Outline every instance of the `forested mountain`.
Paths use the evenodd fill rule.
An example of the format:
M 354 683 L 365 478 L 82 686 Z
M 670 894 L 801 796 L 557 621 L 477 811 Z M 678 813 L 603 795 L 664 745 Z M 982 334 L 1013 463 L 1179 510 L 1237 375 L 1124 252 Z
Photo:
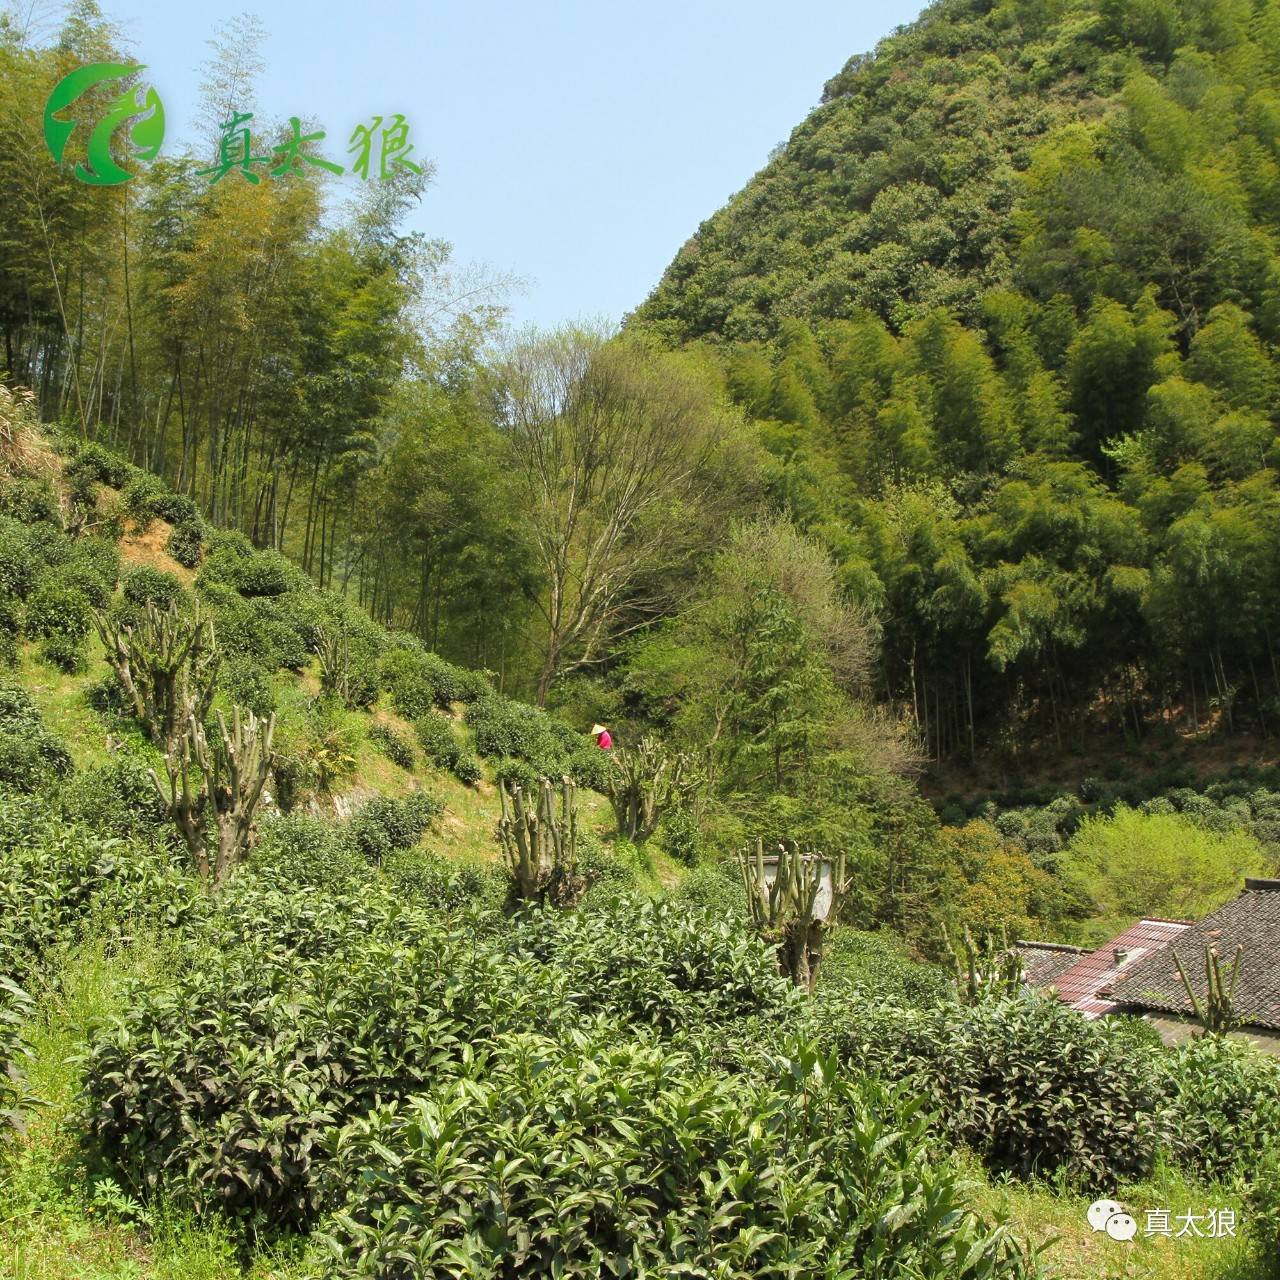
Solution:
M 935 757 L 1036 736 L 1068 743 L 1091 720 L 1142 737 L 1160 718 L 1192 727 L 1273 729 L 1280 720 L 1280 508 L 1277 504 L 1277 340 L 1280 336 L 1280 5 L 1233 0 L 1073 0 L 1056 3 L 943 0 L 828 82 L 820 104 L 744 190 L 698 229 L 629 324 L 671 343 L 712 347 L 735 399 L 758 421 L 774 460 L 772 498 L 833 552 L 847 593 L 875 610 L 883 626 L 882 692 L 917 721 Z

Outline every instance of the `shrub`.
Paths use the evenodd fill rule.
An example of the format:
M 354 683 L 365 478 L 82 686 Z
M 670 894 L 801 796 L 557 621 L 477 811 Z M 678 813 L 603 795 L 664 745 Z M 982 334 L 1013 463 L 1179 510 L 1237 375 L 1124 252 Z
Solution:
M 1260 1150 L 1271 1145 L 1280 1151 L 1280 1062 L 1245 1044 L 1219 1036 L 1199 1036 L 1163 1056 L 1169 1075 L 1173 1105 L 1172 1142 L 1176 1159 L 1196 1173 L 1212 1180 L 1225 1180 L 1236 1174 L 1251 1175 Z
M 634 869 L 612 850 L 606 848 L 600 839 L 592 833 L 579 831 L 577 837 L 578 842 L 576 868 L 583 881 L 584 894 L 583 907 L 602 907 L 622 895 L 635 891 L 637 880 Z
M 242 596 L 248 598 L 281 596 L 295 588 L 300 592 L 314 593 L 314 587 L 301 571 L 279 552 L 272 550 L 257 550 L 243 534 L 231 531 L 210 532 L 197 586 L 201 590 L 217 584 L 229 586 Z
M 417 758 L 411 741 L 387 724 L 374 724 L 369 730 L 369 739 L 393 763 L 406 770 L 411 770 L 416 766 Z
M 12 517 L 23 524 L 32 525 L 43 522 L 60 528 L 60 511 L 57 495 L 48 479 L 42 476 L 17 476 L 0 472 L 0 514 Z
M 148 776 L 148 765 L 136 755 L 117 754 L 106 764 L 77 774 L 63 786 L 60 795 L 62 813 L 69 821 L 83 823 L 103 835 L 122 837 L 148 837 L 155 842 L 160 832 L 169 833 L 167 812 Z
M 49 577 L 41 580 L 32 593 L 28 602 L 25 620 L 26 632 L 33 638 L 60 638 L 77 644 L 86 638 L 92 626 L 91 605 L 84 593 L 75 587 Z
M 84 645 L 81 639 L 63 635 L 54 635 L 46 638 L 39 647 L 42 658 L 57 669 L 67 673 L 81 672 L 85 664 Z
M 354 773 L 359 742 L 358 723 L 333 699 L 317 698 L 310 702 L 302 725 L 280 735 L 276 754 L 278 767 L 287 769 L 289 760 L 296 762 L 296 781 L 326 794 Z
M 74 482 L 78 477 L 85 477 L 96 483 L 105 484 L 116 489 L 124 489 L 135 469 L 128 461 L 95 442 L 78 444 L 64 470 L 66 476 Z
M 1273 1260 L 1280 1257 L 1280 1147 L 1274 1146 L 1263 1153 L 1248 1184 L 1247 1197 L 1250 1232 L 1261 1257 Z
M 669 904 L 620 899 L 600 909 L 568 913 L 541 909 L 527 912 L 513 943 L 517 954 L 530 956 L 555 968 L 569 983 L 580 1009 L 655 1028 L 667 1035 L 699 1023 L 723 1023 L 752 1014 L 783 1012 L 795 999 L 790 985 L 777 974 L 772 949 L 731 922 L 702 911 Z
M 131 603 L 143 608 L 150 602 L 163 609 L 183 595 L 182 584 L 173 574 L 147 566 L 136 566 L 125 574 L 122 585 L 123 598 Z
M 824 989 L 858 993 L 868 999 L 882 999 L 903 1007 L 921 1009 L 933 1007 L 953 998 L 953 984 L 949 975 L 940 967 L 911 960 L 899 938 L 886 931 L 870 932 L 839 926 L 832 933 L 819 975 L 819 985 Z
M 133 1194 L 160 1195 L 199 1214 L 223 1214 L 259 1231 L 307 1228 L 329 1204 L 318 1178 L 328 1157 L 325 1142 L 332 1130 L 380 1105 L 421 1092 L 454 1073 L 497 1035 L 535 1024 L 555 1034 L 570 1013 L 561 978 L 546 967 L 482 943 L 472 928 L 453 933 L 373 886 L 351 896 L 273 889 L 247 879 L 233 883 L 220 915 L 211 920 L 199 948 L 165 986 L 132 987 L 124 1013 L 101 1032 L 89 1055 L 84 1090 L 90 1139 Z
M 1089 1021 L 1055 999 L 1024 993 L 971 1006 L 946 1005 L 920 1012 L 843 997 L 823 1002 L 818 1024 L 828 1027 L 843 1061 L 859 1069 L 872 1069 L 892 1079 L 909 1079 L 914 1089 L 932 1100 L 939 1129 L 953 1141 L 968 1144 L 994 1169 L 1026 1175 L 1062 1173 L 1072 1183 L 1100 1189 L 1149 1172 L 1164 1141 L 1166 1088 L 1154 1055 L 1103 1020 Z
M 330 1277 L 426 1275 L 457 1268 L 473 1276 L 555 1275 L 577 1280 L 604 1275 L 905 1276 L 933 1280 L 1030 1275 L 1003 1231 L 979 1223 L 963 1209 L 957 1176 L 929 1154 L 927 1130 L 915 1106 L 872 1082 L 847 1079 L 800 1047 L 771 1080 L 708 1073 L 694 1058 L 651 1043 L 559 1045 L 541 1035 L 524 1032 L 466 1073 L 398 1106 L 381 1107 L 335 1135 L 326 1183 L 334 1199 L 346 1197 L 330 1234 Z
M 411 720 L 417 720 L 433 709 L 446 710 L 456 701 L 475 701 L 487 687 L 487 682 L 478 687 L 474 673 L 467 672 L 418 647 L 397 643 L 382 657 L 379 668 L 379 685 L 391 694 L 392 704 L 400 714 Z
M 166 551 L 177 562 L 187 568 L 194 568 L 199 564 L 203 549 L 204 531 L 202 523 L 196 518 L 175 524 L 166 543 Z
M 134 472 L 132 477 L 123 490 L 123 508 L 126 514 L 133 519 L 139 529 L 144 529 L 148 526 L 156 513 L 152 504 L 163 497 L 167 490 L 162 480 L 152 473 L 139 470 Z
M 27 1099 L 24 1084 L 23 1063 L 31 1055 L 22 1035 L 22 1024 L 32 1011 L 33 1002 L 26 992 L 0 973 L 0 1145 L 11 1132 L 22 1128 L 22 1113 Z
M 400 897 L 436 914 L 455 912 L 463 908 L 477 907 L 495 914 L 505 901 L 509 880 L 496 866 L 460 864 L 454 860 L 414 849 L 395 851 L 389 855 L 383 865 L 384 872 Z
M 0 515 L 0 595 L 25 599 L 33 585 L 39 565 L 36 552 L 25 528 L 18 521 Z
M 355 846 L 349 830 L 315 817 L 292 814 L 271 816 L 264 821 L 261 834 L 252 854 L 252 863 L 262 883 L 288 891 L 315 887 L 333 893 L 355 893 L 369 885 L 373 874 L 366 859 Z
M 691 867 L 701 859 L 704 847 L 702 833 L 698 822 L 691 810 L 684 806 L 674 806 L 663 816 L 659 828 L 659 836 L 662 847 L 671 857 Z
M 483 770 L 478 760 L 474 756 L 465 754 L 460 756 L 453 766 L 453 772 L 455 777 L 466 786 L 475 786 L 483 777 Z
M 7 971 L 20 982 L 52 944 L 73 941 L 88 920 L 99 933 L 126 937 L 139 921 L 151 928 L 177 928 L 198 917 L 206 904 L 197 884 L 177 870 L 166 852 L 148 841 L 122 840 L 63 819 L 40 798 L 0 794 L 0 900 L 6 907 L 0 914 L 0 955 L 5 955 Z
M 410 848 L 417 843 L 431 824 L 443 811 L 440 803 L 421 791 L 402 799 L 379 797 L 369 800 L 351 820 L 350 831 L 354 846 L 370 863 L 379 864 L 392 852 Z
M 498 785 L 506 784 L 510 789 L 518 786 L 527 791 L 536 790 L 540 776 L 537 770 L 520 759 L 505 758 L 497 761 L 494 771 L 495 781 Z
M 248 597 L 273 597 L 285 594 L 297 580 L 299 572 L 283 554 L 272 550 L 257 551 L 253 556 L 239 561 L 233 583 L 241 595 Z
M 557 735 L 551 718 L 535 707 L 497 695 L 491 695 L 468 705 L 465 717 L 467 725 L 473 730 L 476 749 L 481 756 L 514 758 L 532 766 L 539 776 L 555 776 L 565 771 L 566 757 L 565 744 Z
M 255 662 L 242 656 L 238 656 L 222 664 L 219 669 L 218 679 L 221 690 L 229 701 L 265 719 L 275 710 L 276 696 L 267 672 Z
M 568 755 L 563 764 L 563 770 L 571 776 L 579 786 L 589 788 L 603 794 L 608 793 L 608 770 L 610 766 L 609 754 L 592 743 L 583 743 L 576 746 Z
M 72 770 L 71 756 L 66 747 L 47 732 L 37 707 L 27 692 L 19 686 L 0 682 L 0 784 L 22 792 L 34 791 L 58 778 L 66 777 Z
M 414 729 L 425 758 L 438 768 L 452 770 L 462 756 L 462 749 L 455 735 L 450 720 L 429 710 L 414 722 Z
M 1110 917 L 1160 916 L 1170 918 L 1200 918 L 1234 896 L 1244 875 L 1266 875 L 1271 868 L 1261 846 L 1243 830 L 1218 834 L 1182 815 L 1149 815 L 1121 806 L 1112 816 L 1085 818 L 1062 857 L 1061 874 L 1069 883 L 1079 884 L 1097 905 L 1100 914 Z
M 674 901 L 703 909 L 727 919 L 732 919 L 745 922 L 748 912 L 746 892 L 738 867 L 725 863 L 715 862 L 702 864 L 692 869 L 682 880 L 672 896 Z

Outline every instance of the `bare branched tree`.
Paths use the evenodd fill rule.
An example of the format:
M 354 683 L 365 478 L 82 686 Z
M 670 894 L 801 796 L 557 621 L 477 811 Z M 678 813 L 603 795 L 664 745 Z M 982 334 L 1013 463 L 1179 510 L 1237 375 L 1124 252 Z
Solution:
M 696 552 L 705 508 L 724 499 L 719 453 L 730 436 L 731 417 L 708 384 L 675 358 L 655 357 L 633 342 L 606 342 L 601 334 L 572 329 L 517 341 L 496 364 L 493 390 L 498 414 L 507 431 L 518 499 L 538 560 L 540 586 L 534 595 L 545 636 L 536 693 L 540 705 L 558 676 L 598 661 L 608 641 L 645 623 L 672 605 L 679 566 Z

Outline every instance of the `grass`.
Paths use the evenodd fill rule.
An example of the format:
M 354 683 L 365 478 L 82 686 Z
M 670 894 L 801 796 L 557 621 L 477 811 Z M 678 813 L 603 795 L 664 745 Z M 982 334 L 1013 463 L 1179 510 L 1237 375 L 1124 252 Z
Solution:
M 88 704 L 84 695 L 87 687 L 107 672 L 105 654 L 98 636 L 91 633 L 85 645 L 86 665 L 79 673 L 70 674 L 60 671 L 39 656 L 37 644 L 29 643 L 19 646 L 19 659 L 15 674 L 18 682 L 30 693 L 39 708 L 46 727 L 68 747 L 77 771 L 102 766 L 109 758 L 107 727 L 103 720 Z
M 970 1171 L 976 1184 L 970 1202 L 980 1212 L 1005 1216 L 1017 1236 L 1042 1249 L 1041 1260 L 1057 1280 L 1267 1280 L 1277 1274 L 1269 1269 L 1248 1238 L 1248 1213 L 1238 1191 L 1227 1187 L 1199 1184 L 1170 1169 L 1162 1169 L 1142 1183 L 1120 1185 L 1110 1196 L 1130 1211 L 1138 1225 L 1138 1236 L 1131 1242 L 1114 1241 L 1104 1232 L 1093 1232 L 1085 1214 L 1096 1197 L 1044 1183 L 991 1179 L 975 1163 Z M 1147 1236 L 1147 1210 L 1171 1210 L 1170 1222 L 1175 1233 L 1183 1227 L 1176 1215 L 1194 1213 L 1203 1231 L 1209 1210 L 1232 1209 L 1236 1214 L 1237 1236 L 1221 1238 Z
M 82 1153 L 77 1101 L 81 1072 L 77 1060 L 88 1044 L 93 1027 L 116 1009 L 126 982 L 160 974 L 168 960 L 164 942 L 145 938 L 125 950 L 114 950 L 92 939 L 54 959 L 44 985 L 35 991 L 39 1013 L 26 1030 L 34 1056 L 27 1066 L 32 1091 L 41 1100 L 26 1128 L 0 1154 L 0 1276 L 7 1280 L 291 1280 L 302 1275 L 300 1262 L 266 1252 L 254 1256 L 243 1270 L 231 1233 L 217 1225 L 202 1225 L 157 1206 L 144 1208 L 87 1162 Z

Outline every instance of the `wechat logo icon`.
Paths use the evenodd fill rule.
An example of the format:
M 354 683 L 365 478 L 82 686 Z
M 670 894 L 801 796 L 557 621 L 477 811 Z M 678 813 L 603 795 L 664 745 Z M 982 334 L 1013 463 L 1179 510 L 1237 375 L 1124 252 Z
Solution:
M 99 109 L 100 114 L 87 139 L 85 160 L 76 164 L 75 177 L 90 185 L 109 186 L 127 182 L 135 175 L 120 164 L 121 152 L 128 149 L 136 160 L 151 160 L 157 155 L 164 136 L 165 120 L 163 105 L 153 86 L 130 86 Z M 79 123 L 62 115 L 94 87 L 130 77 L 146 68 L 137 64 L 92 63 L 72 71 L 54 87 L 44 107 L 44 139 L 55 162 L 61 164 L 68 143 Z
M 1105 1231 L 1110 1238 L 1119 1241 L 1129 1241 L 1134 1239 L 1137 1233 L 1137 1224 L 1134 1218 L 1118 1203 L 1112 1200 L 1100 1199 L 1091 1205 L 1086 1214 L 1089 1224 L 1094 1232 Z

